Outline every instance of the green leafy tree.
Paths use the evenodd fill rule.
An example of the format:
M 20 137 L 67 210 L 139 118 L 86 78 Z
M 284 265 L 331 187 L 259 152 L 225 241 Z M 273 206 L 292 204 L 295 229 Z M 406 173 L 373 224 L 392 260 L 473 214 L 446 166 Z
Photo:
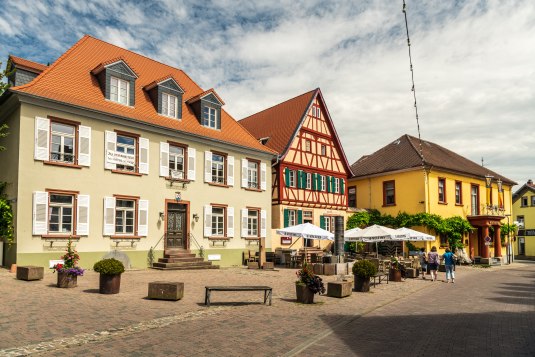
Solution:
M 6 182 L 0 182 L 0 240 L 4 240 L 9 243 L 13 243 L 13 216 L 11 204 L 4 193 Z M 0 72 L 0 97 L 10 85 L 4 80 L 14 72 L 8 70 L 11 66 L 9 62 L 7 63 L 6 69 Z M 9 134 L 7 131 L 8 127 L 5 123 L 0 126 L 0 140 Z M 0 151 L 4 151 L 5 147 L 0 144 Z M 0 61 L 0 69 L 2 65 Z
M 0 97 L 5 91 L 5 90 L 9 88 L 9 84 L 6 80 L 7 77 L 11 75 L 14 71 L 14 70 L 10 71 L 8 70 L 11 66 L 9 61 L 8 63 L 5 70 L 1 71 L 0 72 Z M 9 134 L 7 131 L 8 127 L 6 124 L 2 124 L 1 126 L 0 124 L 0 139 L 8 135 Z M 0 151 L 6 150 L 4 146 L 0 145 Z M 0 69 L 2 65 L 2 62 L 0 62 Z

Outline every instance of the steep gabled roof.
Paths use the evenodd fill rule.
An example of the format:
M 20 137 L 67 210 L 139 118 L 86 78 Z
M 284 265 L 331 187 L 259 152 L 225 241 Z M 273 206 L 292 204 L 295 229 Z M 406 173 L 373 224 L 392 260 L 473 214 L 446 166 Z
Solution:
M 395 171 L 411 169 L 416 169 L 422 166 L 422 160 L 420 156 L 419 143 L 419 139 L 406 134 L 370 155 L 363 156 L 351 166 L 354 177 L 360 177 L 386 173 Z M 516 182 L 498 174 L 439 145 L 428 141 L 422 140 L 422 151 L 425 161 L 426 167 L 431 167 L 465 175 L 483 178 L 487 175 L 491 175 L 496 179 L 501 179 L 504 184 L 516 185 Z
M 277 152 L 282 156 L 286 152 L 303 120 L 318 90 L 316 89 L 266 109 L 262 111 L 240 120 L 239 123 L 243 126 L 258 139 L 265 138 L 269 138 L 265 146 L 269 147 Z
M 9 58 L 14 65 L 18 68 L 24 69 L 30 71 L 30 72 L 39 73 L 43 72 L 48 66 L 32 61 L 19 57 L 10 54 Z
M 535 193 L 535 185 L 534 185 L 532 180 L 528 180 L 528 182 L 521 186 L 518 190 L 514 192 L 513 197 L 513 203 L 515 202 L 523 196 L 526 192 L 530 192 Z
M 94 111 L 141 122 L 146 124 L 165 128 L 268 153 L 275 154 L 272 150 L 262 145 L 224 110 L 221 111 L 221 130 L 214 130 L 200 125 L 191 107 L 184 103 L 182 109 L 182 119 L 178 120 L 160 115 L 156 111 L 147 93 L 143 88 L 157 80 L 167 76 L 174 78 L 188 96 L 195 96 L 205 92 L 189 76 L 182 71 L 149 58 L 86 35 L 63 54 L 50 66 L 45 69 L 40 75 L 30 82 L 24 85 L 10 88 L 11 92 L 29 95 L 88 109 Z M 135 83 L 135 107 L 122 105 L 105 99 L 96 76 L 90 72 L 100 67 L 118 60 L 123 60 L 138 76 Z

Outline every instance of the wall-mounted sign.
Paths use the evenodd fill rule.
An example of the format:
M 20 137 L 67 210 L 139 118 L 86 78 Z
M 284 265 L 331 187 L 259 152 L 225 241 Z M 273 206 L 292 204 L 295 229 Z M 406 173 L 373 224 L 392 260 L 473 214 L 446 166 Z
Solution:
M 175 201 L 179 202 L 180 200 L 181 202 L 181 192 L 175 192 Z
M 129 166 L 135 166 L 135 156 L 133 155 L 119 152 L 110 150 L 107 150 L 106 162 L 110 163 Z
M 208 257 L 208 261 L 220 261 L 221 259 L 221 255 L 219 254 L 209 254 Z
M 281 244 L 284 245 L 288 245 L 292 243 L 292 237 L 281 237 Z
M 484 238 L 485 242 L 491 242 L 492 240 L 493 239 L 489 236 L 487 236 Z
M 60 264 L 64 264 L 64 260 L 49 260 L 49 268 L 53 268 L 55 265 Z
M 527 236 L 535 236 L 535 229 L 528 229 L 524 230 L 524 235 Z

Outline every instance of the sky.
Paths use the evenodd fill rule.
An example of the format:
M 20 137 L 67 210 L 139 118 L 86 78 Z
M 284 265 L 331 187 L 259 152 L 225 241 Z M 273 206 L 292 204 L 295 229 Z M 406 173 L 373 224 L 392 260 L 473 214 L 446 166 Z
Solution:
M 51 63 L 84 35 L 88 34 L 183 70 L 204 89 L 214 88 L 226 103 L 225 109 L 237 120 L 319 87 L 323 95 L 350 164 L 392 142 L 404 134 L 418 136 L 411 79 L 405 22 L 402 10 L 403 0 L 351 1 L 300 0 L 262 1 L 240 0 L 203 1 L 173 0 L 143 1 L 108 0 L 80 1 L 63 0 L 53 1 L 18 0 L 9 2 L 0 8 L 0 59 L 5 63 L 9 53 L 46 64 Z M 535 177 L 535 91 L 535 1 L 406 0 L 408 21 L 421 137 L 447 148 L 521 184 Z

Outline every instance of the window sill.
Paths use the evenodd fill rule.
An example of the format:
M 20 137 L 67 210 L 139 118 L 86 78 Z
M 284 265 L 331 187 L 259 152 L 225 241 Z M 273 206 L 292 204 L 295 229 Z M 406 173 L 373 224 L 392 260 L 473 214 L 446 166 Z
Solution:
M 260 237 L 241 237 L 246 240 L 250 240 L 255 241 L 260 239 Z
M 186 179 L 172 179 L 172 178 L 168 176 L 164 178 L 166 179 L 164 180 L 170 181 L 184 183 L 188 183 L 192 182 L 192 180 Z
M 382 207 L 392 207 L 396 206 L 395 202 L 394 204 L 383 204 Z
M 440 202 L 439 200 L 438 204 L 443 205 L 448 205 L 448 203 L 446 202 Z
M 75 239 L 77 240 L 81 238 L 81 236 L 79 235 L 73 235 L 55 234 L 48 234 L 46 235 L 41 235 L 41 238 L 44 239 Z
M 221 184 L 212 182 L 208 182 L 209 185 L 214 186 L 227 188 L 232 187 L 226 184 Z
M 71 168 L 80 169 L 82 168 L 82 166 L 74 164 L 66 163 L 62 162 L 48 161 L 44 161 L 43 164 L 47 165 L 56 166 L 67 167 Z
M 462 203 L 458 204 L 460 203 L 456 203 L 455 206 L 459 206 L 460 207 L 464 206 Z
M 120 170 L 111 170 L 112 173 L 122 174 L 129 175 L 138 176 L 142 176 L 142 174 L 137 172 L 132 172 Z
M 264 190 L 258 189 L 245 187 L 243 188 L 247 191 L 257 192 L 261 192 Z
M 209 237 L 206 237 L 210 240 L 213 240 L 226 241 L 230 240 L 230 237 L 222 237 L 213 236 Z
M 132 239 L 139 239 L 143 238 L 142 236 L 130 235 L 111 235 L 113 236 L 108 236 L 112 239 L 123 239 L 127 240 Z

